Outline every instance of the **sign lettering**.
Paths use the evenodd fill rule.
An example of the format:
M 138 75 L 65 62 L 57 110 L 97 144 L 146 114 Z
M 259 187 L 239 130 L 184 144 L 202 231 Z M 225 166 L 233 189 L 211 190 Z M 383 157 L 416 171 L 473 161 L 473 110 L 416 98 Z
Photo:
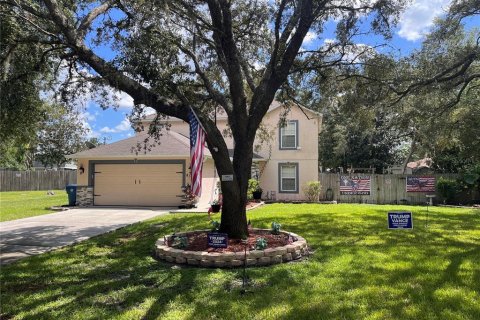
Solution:
M 224 233 L 209 233 L 207 234 L 208 238 L 208 247 L 219 248 L 227 248 L 228 246 L 228 234 Z
M 388 228 L 391 229 L 413 229 L 413 225 L 412 214 L 411 212 L 405 212 L 399 211 L 397 212 L 388 212 Z

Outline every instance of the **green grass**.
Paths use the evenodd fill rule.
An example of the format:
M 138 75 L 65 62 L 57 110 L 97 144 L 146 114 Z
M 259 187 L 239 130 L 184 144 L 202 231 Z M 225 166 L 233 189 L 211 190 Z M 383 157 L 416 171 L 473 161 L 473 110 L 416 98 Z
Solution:
M 18 219 L 51 213 L 50 207 L 55 206 L 60 206 L 68 203 L 68 197 L 65 190 L 54 190 L 55 195 L 47 195 L 47 191 L 26 191 L 4 192 L 0 192 L 0 222 Z
M 250 268 L 247 272 L 252 281 L 246 294 L 241 295 L 241 270 L 205 269 L 175 266 L 152 259 L 153 242 L 160 236 L 176 231 L 204 228 L 209 224 L 205 214 L 171 215 L 157 218 L 53 252 L 23 260 L 1 269 L 1 318 L 30 319 L 480 319 L 480 210 L 474 210 L 430 207 L 430 225 L 425 229 L 425 207 L 357 205 L 285 205 L 275 204 L 247 212 L 255 227 L 269 227 L 272 221 L 279 221 L 284 229 L 300 234 L 306 238 L 315 253 L 305 261 L 260 268 Z M 404 209 L 414 211 L 414 230 L 387 230 L 386 211 Z

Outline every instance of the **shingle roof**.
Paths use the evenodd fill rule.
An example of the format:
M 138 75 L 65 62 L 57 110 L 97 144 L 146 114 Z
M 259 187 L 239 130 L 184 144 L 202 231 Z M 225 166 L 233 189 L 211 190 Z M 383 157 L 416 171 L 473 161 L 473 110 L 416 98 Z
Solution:
M 284 105 L 281 102 L 274 100 L 270 106 L 267 112 L 267 113 L 272 111 Z M 217 120 L 223 120 L 227 119 L 227 114 L 222 110 L 224 109 L 219 108 L 216 116 Z M 156 114 L 148 114 L 150 115 L 146 115 L 143 119 L 147 121 L 151 121 L 155 118 Z M 310 109 L 303 106 L 299 106 L 301 109 L 309 111 L 315 114 L 320 115 L 320 113 L 316 111 Z M 168 117 L 166 120 L 170 121 L 183 121 L 183 120 L 175 118 Z M 213 120 L 214 116 L 212 113 L 211 117 Z
M 149 137 L 148 133 L 141 133 L 129 138 L 112 143 L 111 144 L 101 145 L 95 148 L 79 152 L 68 156 L 68 158 L 72 158 L 76 159 L 81 158 L 87 158 L 106 157 L 110 158 L 121 157 L 143 157 L 166 156 L 183 156 L 187 157 L 190 155 L 189 138 L 186 137 L 176 132 L 170 130 L 164 132 L 160 138 L 159 143 L 156 143 L 152 137 L 146 143 L 145 140 Z M 149 150 L 145 151 L 142 150 L 138 152 L 138 147 L 145 147 L 145 144 Z M 209 156 L 210 152 L 205 148 L 204 154 Z

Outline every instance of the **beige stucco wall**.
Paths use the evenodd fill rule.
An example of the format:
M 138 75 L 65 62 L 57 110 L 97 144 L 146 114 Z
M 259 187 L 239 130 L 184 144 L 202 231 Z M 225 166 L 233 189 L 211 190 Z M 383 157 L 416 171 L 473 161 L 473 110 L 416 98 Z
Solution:
M 321 129 L 322 119 L 320 115 L 305 109 L 301 110 L 298 106 L 292 106 L 285 120 L 294 120 L 298 121 L 298 149 L 294 150 L 281 150 L 279 142 L 279 120 L 284 111 L 282 107 L 273 110 L 266 114 L 261 124 L 271 133 L 269 141 L 262 141 L 257 138 L 255 142 L 256 147 L 254 151 L 266 160 L 260 163 L 261 170 L 260 185 L 264 191 L 263 198 L 272 191 L 276 191 L 276 200 L 303 200 L 304 196 L 302 188 L 308 181 L 318 181 L 318 135 Z M 279 163 L 298 163 L 299 179 L 298 183 L 299 187 L 298 193 L 279 193 L 279 184 L 278 169 Z M 171 130 L 189 137 L 189 127 L 186 122 L 178 120 L 169 120 Z M 217 119 L 217 126 L 221 132 L 228 128 L 226 119 Z M 232 138 L 228 136 L 224 136 L 228 148 L 233 148 L 234 144 Z M 209 163 L 206 167 L 210 171 L 210 165 L 214 166 L 211 159 Z
M 262 123 L 267 127 L 271 129 L 274 134 L 268 144 L 264 143 L 258 153 L 267 160 L 260 178 L 260 184 L 264 192 L 264 197 L 272 191 L 276 191 L 276 200 L 301 200 L 305 199 L 302 189 L 302 187 L 308 181 L 314 181 L 318 180 L 318 136 L 321 124 L 321 117 L 317 114 L 304 110 L 310 119 L 297 107 L 292 107 L 288 115 L 286 116 L 286 120 L 294 120 L 298 121 L 298 150 L 280 150 L 279 129 L 278 123 L 283 109 L 279 107 L 267 114 Z M 279 163 L 298 163 L 299 183 L 299 193 L 280 193 L 279 188 Z M 269 156 L 269 151 L 271 145 L 271 156 Z

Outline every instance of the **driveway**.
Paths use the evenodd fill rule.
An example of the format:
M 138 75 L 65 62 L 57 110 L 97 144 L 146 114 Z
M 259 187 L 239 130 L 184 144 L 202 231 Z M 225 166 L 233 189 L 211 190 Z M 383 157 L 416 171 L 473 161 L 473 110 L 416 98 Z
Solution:
M 144 208 L 138 209 L 116 208 L 79 208 L 50 214 L 4 222 L 0 223 L 0 264 L 4 265 L 25 257 L 39 254 L 77 242 L 144 220 L 157 216 L 167 214 L 170 208 Z

